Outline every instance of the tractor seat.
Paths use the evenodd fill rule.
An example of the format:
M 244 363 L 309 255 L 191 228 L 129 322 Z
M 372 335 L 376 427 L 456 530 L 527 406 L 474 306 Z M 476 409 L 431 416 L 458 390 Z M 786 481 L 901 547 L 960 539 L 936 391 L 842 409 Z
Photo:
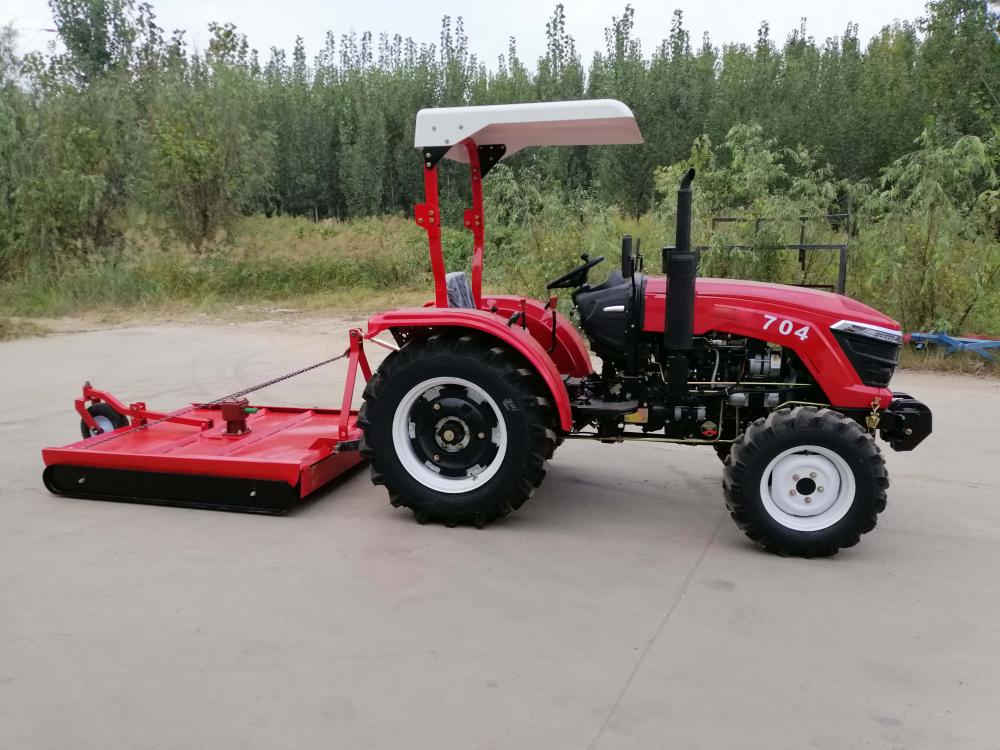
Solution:
M 476 309 L 468 273 L 457 270 L 456 272 L 450 272 L 446 274 L 446 283 L 448 302 L 450 308 Z

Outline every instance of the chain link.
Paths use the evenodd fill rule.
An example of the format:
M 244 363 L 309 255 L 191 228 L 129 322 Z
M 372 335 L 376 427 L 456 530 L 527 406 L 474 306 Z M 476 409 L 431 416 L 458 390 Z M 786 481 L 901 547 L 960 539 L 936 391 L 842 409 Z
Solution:
M 136 425 L 122 433 L 114 432 L 109 434 L 102 439 L 89 444 L 87 448 L 91 448 L 174 419 L 195 410 L 234 400 L 326 365 L 347 357 L 350 351 L 349 347 L 340 355 L 313 364 L 258 384 L 227 395 L 208 402 L 194 404 L 174 411 L 154 420 L 148 421 L 144 424 Z

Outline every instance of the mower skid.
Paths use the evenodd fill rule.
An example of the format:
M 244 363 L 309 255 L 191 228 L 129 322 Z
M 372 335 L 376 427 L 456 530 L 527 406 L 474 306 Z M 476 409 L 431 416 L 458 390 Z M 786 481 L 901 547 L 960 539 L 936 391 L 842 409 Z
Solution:
M 201 475 L 172 474 L 56 464 L 46 468 L 43 474 L 43 481 L 47 489 L 55 494 L 85 499 L 105 500 L 267 514 L 282 515 L 295 506 L 299 499 L 297 489 L 281 481 L 262 481 Z

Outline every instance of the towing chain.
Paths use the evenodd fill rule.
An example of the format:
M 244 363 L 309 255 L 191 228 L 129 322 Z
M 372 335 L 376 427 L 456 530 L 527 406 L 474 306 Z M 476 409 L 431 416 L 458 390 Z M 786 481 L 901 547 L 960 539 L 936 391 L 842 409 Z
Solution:
M 157 419 L 147 421 L 143 424 L 135 425 L 123 432 L 114 432 L 88 446 L 89 447 L 103 444 L 135 432 L 141 431 L 176 418 L 195 410 L 234 400 L 292 378 L 347 357 L 350 351 L 349 347 L 342 354 L 313 364 L 258 384 L 204 403 L 196 403 L 169 413 Z

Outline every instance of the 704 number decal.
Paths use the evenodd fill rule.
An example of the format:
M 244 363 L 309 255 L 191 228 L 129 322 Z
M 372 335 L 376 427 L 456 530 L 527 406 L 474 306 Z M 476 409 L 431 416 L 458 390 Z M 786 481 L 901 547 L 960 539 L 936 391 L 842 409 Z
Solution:
M 807 325 L 802 325 L 796 329 L 796 324 L 791 320 L 781 318 L 777 316 L 764 313 L 765 321 L 762 326 L 763 330 L 767 330 L 775 324 L 778 332 L 782 335 L 787 336 L 794 335 L 803 341 L 807 341 L 811 328 Z

